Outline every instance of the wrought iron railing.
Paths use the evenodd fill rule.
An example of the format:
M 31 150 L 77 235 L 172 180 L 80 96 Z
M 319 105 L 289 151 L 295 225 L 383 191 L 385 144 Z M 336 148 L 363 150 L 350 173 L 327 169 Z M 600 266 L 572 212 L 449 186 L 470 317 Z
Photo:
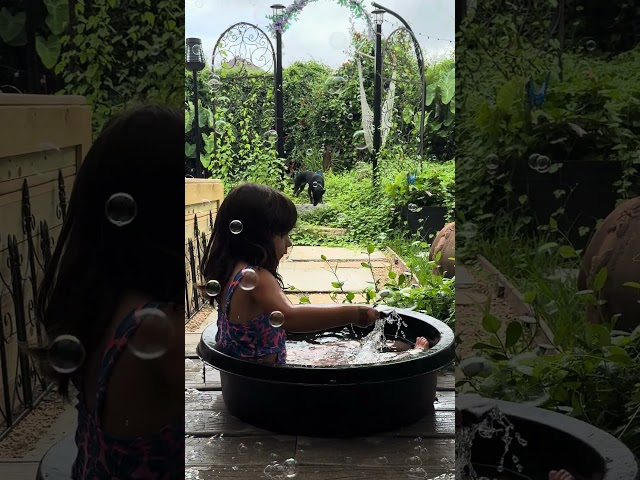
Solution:
M 18 347 L 22 345 L 31 345 L 36 341 L 40 344 L 44 336 L 35 314 L 35 304 L 38 293 L 38 288 L 44 272 L 49 265 L 54 240 L 50 233 L 46 220 L 38 222 L 31 208 L 29 182 L 25 179 L 22 188 L 21 214 L 22 232 L 1 232 L 0 243 L 4 237 L 7 242 L 3 249 L 10 278 L 5 278 L 0 269 L 0 371 L 2 379 L 2 398 L 0 402 L 0 440 L 7 436 L 15 425 L 34 408 L 51 389 L 52 385 L 37 371 L 35 364 L 26 352 Z M 56 216 L 63 221 L 66 214 L 66 193 L 62 170 L 58 171 L 58 203 L 56 207 Z M 39 246 L 34 237 L 39 234 Z M 26 255 L 20 253 L 26 246 Z
M 201 263 L 205 255 L 208 239 L 207 231 L 200 231 L 198 224 L 198 214 L 194 213 L 193 237 L 187 239 L 185 246 L 185 270 L 186 274 L 185 291 L 186 322 L 188 322 L 206 303 L 199 292 L 197 287 L 204 282 L 200 269 Z M 209 235 L 213 231 L 214 217 L 214 212 L 218 208 L 212 207 L 201 219 L 208 217 L 208 231 Z M 216 207 L 218 202 L 213 202 Z

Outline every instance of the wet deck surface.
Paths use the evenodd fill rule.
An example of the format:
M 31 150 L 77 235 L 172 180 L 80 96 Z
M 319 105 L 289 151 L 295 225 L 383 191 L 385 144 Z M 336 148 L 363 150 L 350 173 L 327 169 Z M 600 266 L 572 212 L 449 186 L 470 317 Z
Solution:
M 243 480 L 269 478 L 264 472 L 265 467 L 274 460 L 282 464 L 287 458 L 295 458 L 300 470 L 295 479 L 325 480 L 378 479 L 383 480 L 453 478 L 454 458 L 454 426 L 455 422 L 454 377 L 453 372 L 442 372 L 439 376 L 435 412 L 413 425 L 375 436 L 350 439 L 329 439 L 278 435 L 259 429 L 241 421 L 229 414 L 223 402 L 218 371 L 207 366 L 204 371 L 202 361 L 192 357 L 185 362 L 186 479 L 212 479 L 225 478 Z M 421 465 L 415 465 L 416 460 L 414 456 L 420 457 Z

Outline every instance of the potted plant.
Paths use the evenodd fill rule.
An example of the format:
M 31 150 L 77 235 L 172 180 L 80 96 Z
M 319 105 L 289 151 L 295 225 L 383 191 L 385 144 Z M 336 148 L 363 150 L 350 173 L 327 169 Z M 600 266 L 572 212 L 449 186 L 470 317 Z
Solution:
M 445 224 L 446 219 L 453 214 L 455 178 L 455 170 L 454 161 L 443 164 L 431 164 L 421 172 L 414 174 L 406 172 L 399 173 L 392 182 L 388 183 L 385 188 L 393 203 L 395 211 L 399 212 L 401 220 L 407 222 L 409 229 L 412 233 L 418 233 L 426 240 L 433 237 Z

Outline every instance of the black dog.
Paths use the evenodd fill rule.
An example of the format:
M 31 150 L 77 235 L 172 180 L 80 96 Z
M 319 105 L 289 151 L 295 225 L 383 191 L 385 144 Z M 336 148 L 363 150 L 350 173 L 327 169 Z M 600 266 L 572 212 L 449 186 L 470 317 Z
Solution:
M 312 203 L 315 207 L 318 203 L 322 203 L 322 197 L 325 192 L 323 175 L 309 171 L 301 171 L 296 176 L 294 180 L 294 195 L 299 195 L 303 190 L 305 185 L 308 185 L 308 191 L 310 203 Z

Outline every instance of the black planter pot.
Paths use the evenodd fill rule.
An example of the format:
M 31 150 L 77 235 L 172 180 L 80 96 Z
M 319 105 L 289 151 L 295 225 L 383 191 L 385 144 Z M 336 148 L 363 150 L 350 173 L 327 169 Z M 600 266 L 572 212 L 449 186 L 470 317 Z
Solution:
M 613 184 L 622 177 L 622 166 L 620 162 L 610 161 L 565 161 L 560 169 L 554 173 L 540 173 L 528 167 L 526 162 L 517 163 L 514 179 L 514 193 L 516 197 L 526 193 L 538 224 L 548 224 L 550 216 L 560 208 L 564 206 L 565 212 L 557 217 L 559 230 L 568 234 L 569 239 L 576 249 L 584 249 L 598 219 L 604 219 L 616 206 L 617 194 Z M 589 234 L 581 236 L 579 232 L 580 227 L 589 227 L 591 230 Z M 566 194 L 557 199 L 553 193 L 558 190 L 565 190 Z
M 434 410 L 438 370 L 451 364 L 455 356 L 453 331 L 443 323 L 431 317 L 406 310 L 396 310 L 408 325 L 404 329 L 409 339 L 424 335 L 435 343 L 427 354 L 394 362 L 371 365 L 353 365 L 330 367 L 272 366 L 238 359 L 222 353 L 214 348 L 216 328 L 214 324 L 205 330 L 198 346 L 198 354 L 204 361 L 220 371 L 223 399 L 231 414 L 252 425 L 281 434 L 334 437 L 347 437 L 367 435 L 399 428 L 417 421 Z M 397 326 L 388 324 L 388 335 L 396 335 Z M 304 335 L 288 334 L 289 340 L 304 339 Z M 359 329 L 358 337 L 367 333 L 372 329 Z
M 400 216 L 403 221 L 407 221 L 411 234 L 419 233 L 424 240 L 430 240 L 444 227 L 447 214 L 447 207 L 436 207 L 432 206 L 426 207 L 419 207 L 419 211 L 414 212 L 410 210 L 406 206 L 400 208 Z
M 487 414 L 490 407 L 495 404 L 514 426 L 513 434 L 518 433 L 527 442 L 525 446 L 519 444 L 518 440 L 513 440 L 505 460 L 505 467 L 510 468 L 512 455 L 517 456 L 520 464 L 523 468 L 522 475 L 514 473 L 510 477 L 505 472 L 500 478 L 542 478 L 546 479 L 550 470 L 566 469 L 575 476 L 577 480 L 585 479 L 594 480 L 640 480 L 637 460 L 629 449 L 614 437 L 588 424 L 565 415 L 510 402 L 489 400 L 473 395 L 461 395 L 456 398 L 456 408 L 461 411 L 463 425 L 476 423 Z M 487 439 L 477 434 L 471 447 L 471 459 L 476 473 L 490 477 L 496 476 L 496 471 L 487 466 L 497 466 L 504 451 L 505 445 L 500 434 Z

